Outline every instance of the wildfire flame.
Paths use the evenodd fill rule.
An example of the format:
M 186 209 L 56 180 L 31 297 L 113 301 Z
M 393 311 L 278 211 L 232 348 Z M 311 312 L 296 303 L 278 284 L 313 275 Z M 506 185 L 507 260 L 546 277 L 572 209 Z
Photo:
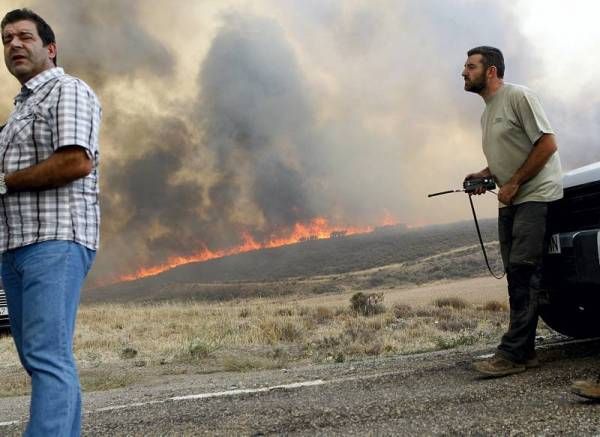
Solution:
M 154 266 L 141 268 L 134 273 L 120 277 L 118 281 L 130 281 L 156 275 L 178 266 L 195 262 L 202 262 L 261 249 L 274 248 L 298 243 L 302 241 L 332 238 L 336 236 L 352 235 L 372 232 L 375 228 L 371 226 L 359 227 L 342 227 L 329 225 L 327 218 L 318 217 L 307 223 L 296 223 L 292 231 L 287 236 L 272 236 L 268 241 L 260 242 L 255 241 L 249 233 L 242 233 L 243 244 L 235 247 L 214 251 L 205 247 L 195 254 L 188 256 L 178 256 L 170 257 L 165 263 Z M 381 223 L 386 226 L 397 223 L 387 211 Z

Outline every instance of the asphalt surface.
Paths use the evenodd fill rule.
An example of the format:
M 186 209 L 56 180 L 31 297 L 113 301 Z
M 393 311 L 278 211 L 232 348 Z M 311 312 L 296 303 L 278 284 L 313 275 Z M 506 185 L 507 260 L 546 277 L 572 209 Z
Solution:
M 600 339 L 582 342 L 546 342 L 537 349 L 543 367 L 517 375 L 498 379 L 482 379 L 470 368 L 474 357 L 493 351 L 476 349 L 440 352 L 262 372 L 170 376 L 155 384 L 105 392 L 90 393 L 85 395 L 84 435 L 144 436 L 219 435 L 514 435 L 600 435 L 600 403 L 584 400 L 570 393 L 568 387 L 573 379 L 595 376 L 600 370 Z M 0 399 L 0 435 L 20 435 L 25 426 L 27 398 Z

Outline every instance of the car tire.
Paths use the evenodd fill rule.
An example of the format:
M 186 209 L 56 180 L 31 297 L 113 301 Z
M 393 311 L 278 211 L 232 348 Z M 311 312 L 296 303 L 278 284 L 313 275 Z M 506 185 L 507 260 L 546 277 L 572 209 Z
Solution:
M 564 291 L 552 290 L 545 301 L 540 303 L 540 316 L 549 327 L 564 335 L 576 338 L 600 337 L 600 323 L 598 319 L 598 314 L 600 314 L 600 298 L 597 290 L 595 293 L 590 290 Z

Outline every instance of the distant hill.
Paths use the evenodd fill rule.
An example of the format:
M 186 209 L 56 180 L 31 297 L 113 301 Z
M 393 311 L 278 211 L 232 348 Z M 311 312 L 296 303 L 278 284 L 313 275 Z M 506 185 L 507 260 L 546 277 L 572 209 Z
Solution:
M 243 288 L 241 284 L 299 280 L 322 275 L 336 275 L 394 264 L 412 262 L 463 247 L 478 244 L 475 227 L 471 220 L 447 225 L 439 225 L 407 230 L 405 226 L 382 228 L 370 233 L 329 239 L 307 241 L 278 248 L 259 250 L 213 260 L 183 265 L 154 276 L 85 291 L 82 296 L 83 303 L 105 301 L 120 302 L 194 298 L 210 289 L 213 293 L 217 283 L 219 290 L 226 289 L 235 296 L 243 297 Z M 497 241 L 496 219 L 484 219 L 479 222 L 485 242 Z

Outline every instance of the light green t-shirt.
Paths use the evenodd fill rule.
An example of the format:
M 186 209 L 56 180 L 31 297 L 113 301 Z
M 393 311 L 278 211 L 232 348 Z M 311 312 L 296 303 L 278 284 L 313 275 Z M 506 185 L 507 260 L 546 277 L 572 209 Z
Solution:
M 486 107 L 481 117 L 483 151 L 486 157 L 490 171 L 495 177 L 500 186 L 506 183 L 523 164 L 529 155 L 536 141 L 544 134 L 554 134 L 538 99 L 529 88 L 509 83 L 505 83 L 492 97 L 486 100 Z M 547 202 L 559 199 L 563 197 L 562 172 L 558 150 L 551 157 L 537 175 L 522 185 L 512 203 L 517 204 L 529 201 L 540 201 Z M 505 206 L 500 202 L 500 207 Z

